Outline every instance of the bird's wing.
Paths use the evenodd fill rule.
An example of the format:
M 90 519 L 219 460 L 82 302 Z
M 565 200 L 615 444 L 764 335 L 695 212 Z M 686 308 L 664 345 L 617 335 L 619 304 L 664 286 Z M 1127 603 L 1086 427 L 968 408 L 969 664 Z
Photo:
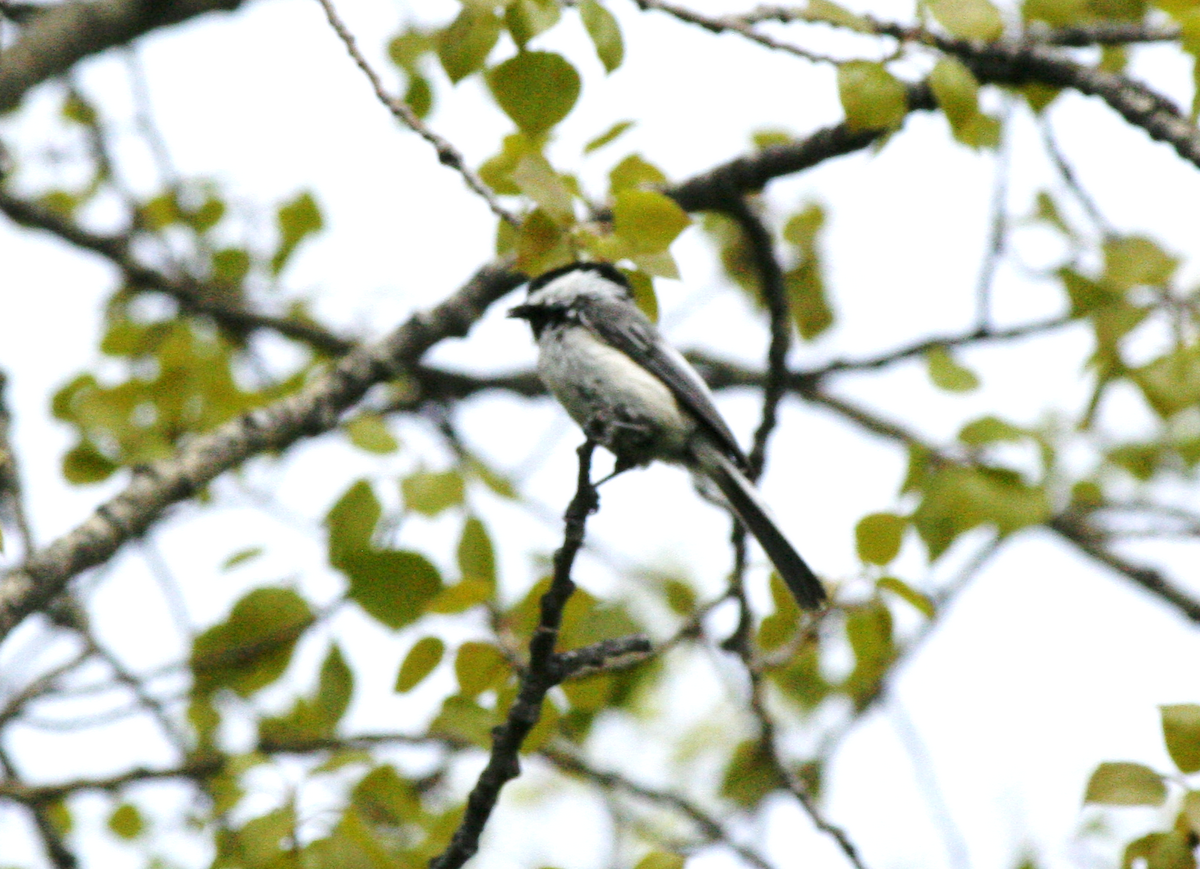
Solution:
M 710 390 L 696 371 L 676 349 L 666 342 L 655 326 L 638 311 L 638 317 L 631 317 L 625 304 L 617 301 L 595 300 L 588 313 L 579 315 L 581 325 L 661 379 L 684 408 L 692 413 L 717 441 L 735 463 L 745 468 L 749 463 L 732 433 L 716 408 Z

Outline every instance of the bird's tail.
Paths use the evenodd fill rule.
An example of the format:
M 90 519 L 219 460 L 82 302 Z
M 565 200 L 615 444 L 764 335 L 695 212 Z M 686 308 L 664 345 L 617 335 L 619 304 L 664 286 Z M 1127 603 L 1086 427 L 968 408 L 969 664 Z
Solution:
M 820 581 L 777 526 L 754 486 L 728 456 L 705 440 L 695 445 L 693 452 L 705 474 L 715 483 L 733 511 L 762 547 L 799 604 L 806 609 L 817 609 L 826 601 L 827 595 Z

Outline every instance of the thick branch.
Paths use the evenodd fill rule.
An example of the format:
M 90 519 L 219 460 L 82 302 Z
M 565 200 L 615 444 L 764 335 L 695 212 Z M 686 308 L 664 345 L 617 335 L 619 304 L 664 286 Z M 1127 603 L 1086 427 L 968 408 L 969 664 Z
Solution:
M 6 48 L 0 56 L 0 114 L 15 109 L 29 88 L 65 72 L 82 59 L 112 47 L 125 44 L 154 29 L 178 23 L 208 12 L 235 10 L 243 0 L 97 0 L 97 2 L 62 2 L 45 8 L 25 23 L 15 44 Z
M 238 417 L 211 433 L 199 435 L 184 443 L 174 456 L 137 471 L 124 491 L 103 505 L 80 526 L 29 557 L 23 566 L 0 579 L 0 641 L 25 617 L 45 605 L 75 575 L 110 558 L 122 544 L 140 534 L 170 506 L 189 497 L 219 475 L 257 454 L 284 449 L 298 440 L 326 432 L 337 425 L 343 413 L 357 403 L 372 385 L 405 373 L 432 345 L 448 337 L 464 335 L 488 306 L 517 285 L 521 278 L 500 264 L 482 268 L 469 283 L 436 308 L 416 315 L 383 341 L 352 351 L 327 373 L 293 396 Z

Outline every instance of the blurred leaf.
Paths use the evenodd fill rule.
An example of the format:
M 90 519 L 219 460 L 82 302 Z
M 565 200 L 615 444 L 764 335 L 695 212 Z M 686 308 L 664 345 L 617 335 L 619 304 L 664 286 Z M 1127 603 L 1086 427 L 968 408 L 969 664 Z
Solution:
M 636 252 L 651 252 L 665 250 L 690 223 L 690 218 L 673 200 L 659 192 L 641 189 L 623 188 L 615 194 L 613 208 L 615 234 L 630 245 Z
M 1000 125 L 998 120 L 983 113 L 979 110 L 978 97 L 979 85 L 972 72 L 959 60 L 952 58 L 944 58 L 938 62 L 930 76 L 929 81 L 936 100 L 947 118 L 954 136 L 957 140 L 971 147 L 994 147 L 999 143 Z
M 137 838 L 145 832 L 145 821 L 136 806 L 130 803 L 122 803 L 113 810 L 108 819 L 107 823 L 108 829 L 121 839 L 130 840 Z
M 436 636 L 425 636 L 418 640 L 409 651 L 399 669 L 394 689 L 397 693 L 406 693 L 415 687 L 433 672 L 442 659 L 445 647 L 444 642 Z
M 468 641 L 459 646 L 455 661 L 455 673 L 463 696 L 472 698 L 476 697 L 482 692 L 491 688 L 499 688 L 511 673 L 507 660 L 494 645 L 482 642 Z
M 492 69 L 486 77 L 493 95 L 503 111 L 524 132 L 534 137 L 543 135 L 566 117 L 576 103 L 581 85 L 579 74 L 564 58 L 557 54 L 539 51 L 527 52 L 523 51 Z
M 566 232 L 543 210 L 538 208 L 525 217 L 518 232 L 517 243 L 517 268 L 528 274 L 538 274 L 560 265 L 564 265 L 574 260 Z
M 1142 805 L 1155 806 L 1160 805 L 1166 800 L 1167 790 L 1161 776 L 1146 766 L 1130 762 L 1106 762 L 1099 765 L 1093 773 L 1087 785 L 1084 802 L 1111 805 Z
M 304 192 L 279 208 L 277 218 L 280 240 L 279 245 L 271 260 L 271 272 L 276 275 L 280 273 L 300 243 L 308 236 L 320 231 L 324 225 L 322 215 L 315 199 L 310 192 Z
M 82 485 L 99 482 L 107 479 L 119 468 L 119 464 L 102 455 L 90 442 L 85 441 L 78 444 L 66 453 L 63 460 L 63 475 L 66 480 L 75 485 Z
M 784 276 L 792 315 L 801 336 L 806 340 L 812 340 L 827 330 L 834 323 L 834 314 L 828 303 L 819 262 L 812 256 L 804 258 L 800 264 L 786 272 Z
M 1200 704 L 1179 704 L 1177 705 L 1165 705 L 1160 708 L 1165 744 L 1172 759 L 1180 772 L 1191 774 L 1200 771 Z
M 1042 21 L 1054 27 L 1062 27 L 1086 21 L 1091 17 L 1091 13 L 1089 0 L 1025 0 L 1022 4 L 1022 18 L 1026 21 Z
M 1153 240 L 1140 236 L 1110 238 L 1104 242 L 1105 268 L 1104 282 L 1119 291 L 1125 291 L 1138 286 L 1158 287 L 1169 283 L 1179 264 L 1179 260 L 1169 255 Z
M 430 113 L 433 106 L 434 93 L 431 84 L 427 78 L 420 74 L 410 73 L 408 83 L 402 100 L 407 104 L 418 118 L 425 119 Z
M 485 526 L 479 518 L 472 516 L 466 520 L 457 548 L 457 561 L 463 581 L 481 582 L 494 589 L 496 581 L 496 568 L 494 548 Z
M 929 375 L 933 383 L 943 390 L 955 392 L 971 391 L 978 387 L 979 381 L 975 374 L 955 360 L 944 346 L 937 346 L 926 352 L 926 359 Z
M 1003 31 L 1003 20 L 998 9 L 988 0 L 927 0 L 928 7 L 938 22 L 954 36 L 975 40 L 992 41 L 1000 38 Z
M 490 158 L 480 167 L 479 174 L 482 180 L 499 195 L 519 195 L 521 191 L 512 178 L 512 174 L 517 166 L 526 156 L 540 153 L 523 133 L 513 133 L 504 137 L 500 152 Z
M 490 7 L 472 3 L 466 3 L 448 27 L 437 36 L 437 54 L 446 73 L 452 83 L 456 83 L 482 68 L 488 56 L 498 40 L 501 28 L 501 21 Z
M 657 296 L 650 276 L 641 271 L 625 272 L 630 285 L 635 303 L 642 312 L 653 322 L 657 322 L 658 316 L 658 310 Z
M 378 414 L 364 413 L 350 419 L 345 426 L 350 442 L 360 449 L 369 452 L 383 454 L 395 452 L 399 447 L 399 442 L 391 433 L 385 421 Z
M 617 139 L 632 127 L 634 126 L 635 122 L 631 120 L 624 120 L 616 123 L 604 132 L 591 140 L 584 146 L 584 153 L 592 153 Z
M 959 441 L 970 446 L 980 446 L 997 442 L 1010 442 L 1020 440 L 1026 435 L 1025 431 L 997 417 L 989 415 L 972 421 L 964 425 L 960 431 L 958 437 Z
M 506 6 L 505 20 L 511 36 L 518 47 L 524 49 L 529 40 L 548 29 L 558 22 L 561 12 L 557 0 L 507 0 Z
M 349 580 L 348 597 L 356 602 L 371 616 L 388 627 L 397 629 L 414 621 L 426 612 L 427 606 L 441 590 L 442 584 L 438 570 L 423 554 L 401 550 L 378 550 L 374 548 L 354 554 L 343 560 L 339 567 Z
M 858 522 L 855 531 L 857 553 L 861 560 L 867 563 L 882 565 L 889 563 L 898 555 L 907 521 L 904 517 L 891 513 L 877 513 L 866 516 Z
M 1192 833 L 1200 836 L 1200 791 L 1191 790 L 1187 792 L 1184 797 L 1182 807 L 1182 812 L 1186 820 L 1188 826 Z
M 221 565 L 222 569 L 227 571 L 235 567 L 260 556 L 263 552 L 262 547 L 250 547 L 238 551 L 229 556 Z
M 1051 511 L 1044 487 L 1027 485 L 1015 471 L 986 467 L 961 467 L 952 465 L 940 467 L 913 481 L 924 492 L 922 500 L 912 515 L 911 520 L 926 546 L 932 559 L 940 557 L 959 535 L 982 524 L 993 524 L 1002 536 L 1045 520 Z
M 726 767 L 720 791 L 721 796 L 744 808 L 751 808 L 757 805 L 772 791 L 782 787 L 783 783 L 772 761 L 759 740 L 751 739 L 742 742 L 736 747 Z
M 636 864 L 635 869 L 683 869 L 686 861 L 682 854 L 657 850 L 650 852 Z
M 667 178 L 658 168 L 637 154 L 631 154 L 620 161 L 611 171 L 609 176 L 611 192 L 615 195 L 619 190 L 630 187 L 656 187 L 666 184 Z
M 569 226 L 575 219 L 573 198 L 572 193 L 550 164 L 540 153 L 529 153 L 518 161 L 510 174 L 512 180 L 522 192 L 537 204 L 543 212 L 560 225 Z
M 606 71 L 610 73 L 619 67 L 624 57 L 624 45 L 620 29 L 615 17 L 596 0 L 583 0 L 578 7 L 585 27 L 595 47 L 598 56 Z
M 354 676 L 339 647 L 335 642 L 330 648 L 319 672 L 317 691 L 315 697 L 316 703 L 331 729 L 341 720 L 348 708 L 352 697 L 354 685 Z
M 911 586 L 895 577 L 887 576 L 876 581 L 876 588 L 880 591 L 888 591 L 904 600 L 928 619 L 933 619 L 937 613 L 933 602 L 929 596 L 915 589 Z
M 839 95 L 846 117 L 846 121 L 852 130 L 883 129 L 898 126 L 907 113 L 907 94 L 904 85 L 888 72 L 882 64 L 864 61 L 849 61 L 839 66 L 837 74 Z
M 452 695 L 443 702 L 441 709 L 430 726 L 430 733 L 464 740 L 481 747 L 489 747 L 491 740 L 491 729 L 501 721 L 499 713 L 485 709 L 470 699 L 459 695 Z
M 1192 844 L 1185 833 L 1176 830 L 1169 832 L 1158 832 L 1149 834 L 1130 843 L 1126 848 L 1122 865 L 1123 869 L 1130 869 L 1139 863 L 1145 869 L 1195 869 L 1196 865 Z
M 194 692 L 205 695 L 220 687 L 228 687 L 240 696 L 246 697 L 277 679 L 286 669 L 297 641 L 306 628 L 312 624 L 314 615 L 307 602 L 293 590 L 280 588 L 259 588 L 250 592 L 235 603 L 227 620 L 204 631 L 195 638 L 189 661 L 194 677 Z
M 465 487 L 462 475 L 459 471 L 453 469 L 441 472 L 419 470 L 401 479 L 401 488 L 406 508 L 427 516 L 435 516 L 447 509 L 461 505 L 464 499 Z
M 1200 403 L 1200 344 L 1179 346 L 1171 352 L 1131 371 L 1129 376 L 1141 390 L 1147 402 L 1160 417 L 1166 419 L 1181 411 Z
M 846 615 L 846 634 L 855 656 L 855 666 L 841 686 L 854 703 L 857 709 L 863 709 L 876 696 L 896 654 L 892 628 L 893 621 L 890 611 L 878 600 L 848 608 Z

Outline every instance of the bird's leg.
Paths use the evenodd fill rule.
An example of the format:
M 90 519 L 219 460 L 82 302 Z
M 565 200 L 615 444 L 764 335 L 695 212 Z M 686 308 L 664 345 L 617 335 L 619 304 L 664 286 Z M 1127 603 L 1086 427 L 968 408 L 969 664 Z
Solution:
M 597 487 L 613 479 L 623 473 L 637 466 L 637 462 L 631 461 L 624 457 L 618 456 L 613 470 L 594 484 Z

